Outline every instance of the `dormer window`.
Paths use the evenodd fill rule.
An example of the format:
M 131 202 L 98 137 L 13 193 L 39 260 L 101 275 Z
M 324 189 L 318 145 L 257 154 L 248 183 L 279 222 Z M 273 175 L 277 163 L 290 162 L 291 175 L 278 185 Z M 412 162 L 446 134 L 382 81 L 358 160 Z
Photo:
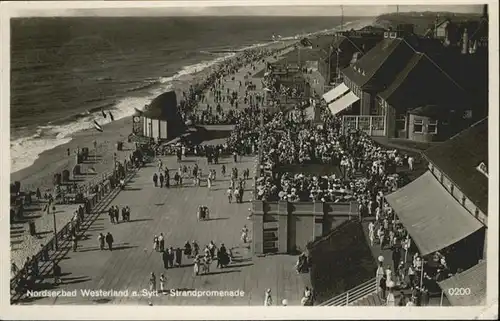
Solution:
M 477 170 L 487 177 L 488 177 L 488 173 L 487 166 L 484 162 L 481 162 L 476 168 Z

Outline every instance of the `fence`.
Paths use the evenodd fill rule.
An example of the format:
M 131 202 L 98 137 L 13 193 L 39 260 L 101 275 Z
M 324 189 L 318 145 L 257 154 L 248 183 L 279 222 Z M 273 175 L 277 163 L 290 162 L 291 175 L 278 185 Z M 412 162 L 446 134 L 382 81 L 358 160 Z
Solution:
M 320 304 L 320 306 L 347 306 L 367 296 L 376 292 L 377 288 L 376 280 L 377 279 L 373 278 L 339 295 Z
M 11 290 L 11 294 L 15 295 L 22 291 L 20 284 L 23 277 L 28 276 L 30 268 L 34 263 L 50 261 L 49 254 L 50 251 L 57 251 L 56 246 L 56 242 L 60 240 L 69 240 L 73 234 L 73 230 L 79 231 L 81 223 L 78 219 L 77 221 L 71 221 L 56 233 L 56 236 L 51 239 L 34 257 L 21 268 L 11 280 L 10 284 Z M 85 210 L 86 214 L 90 214 L 108 194 L 116 190 L 121 187 L 112 185 L 107 181 L 98 192 L 87 196 L 85 200 Z M 114 175 L 108 172 L 101 175 L 100 179 L 107 180 L 112 179 Z M 129 169 L 127 175 L 126 180 L 128 180 L 135 174 L 135 169 Z M 97 182 L 94 178 L 93 182 L 94 184 Z M 102 181 L 96 184 L 103 183 Z
M 363 131 L 371 136 L 385 136 L 386 129 L 385 116 L 363 116 L 355 115 L 357 116 L 349 115 L 345 115 L 343 118 L 343 131 L 346 132 L 350 130 L 358 130 Z

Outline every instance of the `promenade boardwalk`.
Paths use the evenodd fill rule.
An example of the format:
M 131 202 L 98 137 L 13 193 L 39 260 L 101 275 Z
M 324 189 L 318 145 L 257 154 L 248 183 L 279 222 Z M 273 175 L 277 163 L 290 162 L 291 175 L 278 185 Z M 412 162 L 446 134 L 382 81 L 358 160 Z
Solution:
M 202 169 L 205 177 L 209 168 L 217 169 L 217 178 L 211 190 L 207 188 L 205 179 L 200 187 L 194 187 L 191 179 L 184 180 L 184 187 L 154 188 L 151 175 L 158 169 L 151 165 L 140 170 L 124 190 L 117 196 L 112 204 L 120 206 L 128 205 L 131 209 L 131 222 L 111 225 L 105 212 L 87 231 L 87 239 L 81 241 L 77 252 L 69 252 L 69 258 L 60 262 L 63 274 L 63 284 L 56 289 L 122 290 L 141 291 L 148 288 L 149 274 L 154 271 L 158 279 L 162 272 L 168 278 L 166 289 L 227 290 L 243 290 L 246 294 L 242 297 L 173 297 L 169 295 L 154 296 L 151 303 L 158 305 L 262 305 L 266 288 L 271 288 L 275 305 L 286 298 L 290 305 L 299 304 L 304 287 L 310 283 L 308 274 L 298 275 L 293 268 L 297 257 L 282 255 L 258 258 L 252 256 L 249 248 L 240 241 L 240 231 L 245 224 L 251 229 L 251 221 L 247 220 L 252 182 L 248 179 L 243 204 L 228 203 L 226 192 L 229 185 L 229 178 L 221 177 L 220 168 L 224 163 L 229 171 L 234 165 L 241 170 L 252 167 L 253 158 L 244 157 L 236 165 L 231 158 L 223 158 L 219 165 L 208 165 L 205 158 L 188 157 L 183 163 L 192 167 L 196 161 Z M 164 270 L 160 253 L 153 251 L 153 237 L 161 233 L 165 235 L 166 247 L 182 247 L 186 241 L 196 240 L 202 248 L 212 240 L 219 246 L 223 242 L 227 248 L 232 248 L 235 259 L 232 265 L 222 270 L 212 265 L 210 275 L 193 276 L 192 261 L 183 257 L 183 267 Z M 143 296 L 133 297 L 86 297 L 80 293 L 75 297 L 36 298 L 32 304 L 148 304 L 148 298 Z M 110 231 L 115 239 L 115 249 L 111 252 L 98 250 L 97 235 Z M 198 222 L 196 214 L 199 205 L 206 205 L 210 210 L 210 220 Z M 163 157 L 163 163 L 171 170 L 171 178 L 178 165 L 174 156 Z

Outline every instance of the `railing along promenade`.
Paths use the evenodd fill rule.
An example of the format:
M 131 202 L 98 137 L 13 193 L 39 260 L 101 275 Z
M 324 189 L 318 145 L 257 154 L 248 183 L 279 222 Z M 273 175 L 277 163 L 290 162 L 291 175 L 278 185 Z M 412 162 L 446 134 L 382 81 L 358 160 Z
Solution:
M 20 281 L 24 278 L 30 278 L 29 270 L 34 262 L 39 263 L 39 272 L 32 282 L 34 283 L 38 280 L 43 280 L 43 273 L 49 271 L 52 266 L 52 261 L 58 259 L 58 251 L 67 252 L 70 247 L 64 247 L 60 244 L 56 246 L 57 242 L 61 240 L 61 243 L 70 242 L 73 230 L 80 234 L 77 238 L 81 237 L 85 231 L 106 208 L 112 200 L 118 194 L 121 189 L 120 184 L 111 185 L 111 179 L 119 180 L 111 170 L 100 175 L 84 185 L 82 190 L 85 194 L 84 201 L 84 210 L 86 215 L 83 222 L 76 221 L 71 221 L 58 231 L 56 235 L 50 239 L 32 259 L 24 264 L 10 281 L 11 295 L 11 302 L 15 302 L 21 298 L 25 290 Z M 138 169 L 136 168 L 130 168 L 126 170 L 125 184 L 134 176 Z M 96 193 L 91 193 L 93 189 L 97 189 Z M 96 186 L 101 186 L 100 188 L 96 188 Z
M 351 305 L 357 301 L 362 299 L 376 292 L 377 288 L 377 283 L 375 277 L 347 291 L 319 304 L 319 306 L 347 306 Z

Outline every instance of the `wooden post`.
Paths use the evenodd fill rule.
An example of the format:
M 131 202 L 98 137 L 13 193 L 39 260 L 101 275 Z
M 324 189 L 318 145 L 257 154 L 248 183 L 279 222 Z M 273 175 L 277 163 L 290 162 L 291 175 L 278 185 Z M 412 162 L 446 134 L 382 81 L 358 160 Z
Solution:
M 55 213 L 55 210 L 52 211 L 53 217 L 53 224 L 54 242 L 54 249 L 57 250 L 58 250 L 57 230 L 57 229 Z M 48 213 L 50 213 L 50 208 L 52 204 L 49 202 L 47 209 Z

